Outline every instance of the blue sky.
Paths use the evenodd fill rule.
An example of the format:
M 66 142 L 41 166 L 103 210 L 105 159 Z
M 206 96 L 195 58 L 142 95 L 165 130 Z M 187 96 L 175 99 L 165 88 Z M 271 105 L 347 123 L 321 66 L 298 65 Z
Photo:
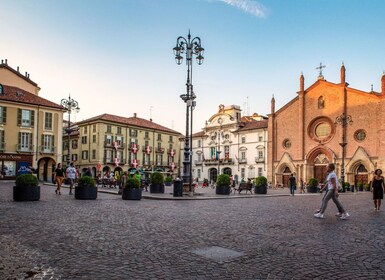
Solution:
M 205 52 L 205 62 L 201 65 L 193 64 L 193 82 L 197 105 L 194 114 L 194 132 L 199 131 L 210 116 L 217 112 L 219 104 L 241 106 L 244 114 L 256 113 L 266 115 L 270 113 L 270 100 L 274 94 L 277 110 L 295 97 L 299 87 L 299 76 L 303 71 L 306 88 L 316 81 L 318 74 L 316 68 L 321 62 L 327 66 L 323 72 L 325 79 L 332 82 L 339 82 L 339 70 L 343 61 L 346 67 L 347 82 L 354 88 L 370 91 L 372 83 L 374 91 L 380 91 L 380 80 L 385 67 L 385 0 L 360 1 L 356 0 L 172 0 L 0 0 L 0 59 L 7 59 L 10 66 L 30 73 L 30 78 L 41 87 L 40 96 L 57 103 L 69 94 L 78 101 L 81 110 L 76 116 L 77 121 L 105 113 L 129 117 L 135 112 L 140 117 L 152 120 L 185 134 L 185 105 L 179 96 L 185 93 L 187 69 L 186 64 L 176 65 L 172 51 L 178 36 L 186 37 L 190 28 L 193 37 L 200 36 Z

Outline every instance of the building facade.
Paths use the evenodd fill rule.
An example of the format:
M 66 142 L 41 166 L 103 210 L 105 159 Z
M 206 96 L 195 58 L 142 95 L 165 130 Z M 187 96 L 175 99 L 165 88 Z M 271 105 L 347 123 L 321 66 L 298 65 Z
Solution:
M 151 120 L 147 120 L 137 117 L 136 113 L 131 117 L 127 118 L 108 114 L 101 115 L 76 123 L 79 129 L 77 135 L 71 135 L 70 151 L 72 160 L 77 159 L 75 163 L 81 171 L 85 171 L 86 167 L 91 167 L 94 176 L 111 171 L 118 175 L 123 171 L 128 171 L 139 170 L 148 174 L 153 171 L 158 171 L 165 172 L 176 175 L 178 171 L 180 146 L 179 141 L 180 133 L 155 123 Z M 63 145 L 67 148 L 68 142 L 68 136 L 63 136 Z M 64 157 L 63 161 L 65 161 L 68 153 L 64 148 Z
M 368 92 L 352 88 L 345 80 L 346 70 L 343 64 L 340 70 L 340 80 L 337 84 L 325 80 L 321 71 L 316 82 L 306 89 L 304 85 L 304 77 L 301 73 L 299 90 L 296 97 L 277 111 L 275 109 L 275 99 L 271 100 L 271 112 L 269 116 L 268 169 L 268 180 L 287 187 L 290 174 L 294 173 L 297 177 L 307 181 L 311 178 L 316 178 L 321 182 L 325 181 L 327 163 L 336 163 L 336 172 L 342 181 L 355 185 L 359 182 L 368 183 L 371 179 L 376 168 L 385 169 L 385 146 L 382 139 L 385 139 L 385 113 L 383 109 L 385 105 L 385 74 L 381 79 L 381 92 L 376 92 L 372 90 Z
M 243 180 L 252 179 L 258 176 L 267 176 L 267 139 L 268 141 L 267 128 L 268 122 L 266 117 L 255 114 L 251 116 L 241 116 L 241 110 L 239 106 L 235 105 L 228 106 L 220 105 L 218 112 L 210 117 L 202 131 L 194 134 L 192 138 L 192 175 L 195 181 L 197 178 L 201 183 L 205 178 L 210 182 L 215 182 L 218 174 L 228 174 L 233 177 L 236 182 Z
M 57 104 L 38 96 L 40 89 L 37 84 L 30 79 L 28 73 L 22 75 L 19 71 L 12 68 L 8 65 L 7 60 L 2 60 L 0 66 L 0 169 L 3 175 L 3 179 L 13 179 L 20 174 L 27 173 L 30 167 L 37 168 L 37 175 L 39 180 L 48 181 L 52 181 L 55 165 L 61 161 L 62 141 L 63 107 Z

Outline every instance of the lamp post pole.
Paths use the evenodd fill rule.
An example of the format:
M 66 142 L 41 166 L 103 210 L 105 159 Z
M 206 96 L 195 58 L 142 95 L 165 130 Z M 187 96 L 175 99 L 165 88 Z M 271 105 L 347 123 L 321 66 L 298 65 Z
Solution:
M 69 94 L 69 96 L 68 99 L 62 99 L 61 101 L 61 105 L 67 110 L 68 116 L 68 124 L 66 129 L 65 130 L 65 131 L 68 135 L 68 148 L 67 153 L 68 151 L 67 160 L 67 166 L 71 165 L 70 164 L 71 159 L 70 150 L 70 135 L 72 131 L 70 118 L 72 110 L 76 110 L 77 113 L 80 109 L 78 105 L 78 102 L 71 98 Z
M 222 130 L 222 123 L 223 121 L 221 117 L 220 119 L 219 117 L 218 122 L 220 125 L 220 127 L 218 131 L 217 130 L 218 136 L 218 148 L 217 152 L 218 158 L 218 166 L 217 179 L 220 174 L 220 155 L 221 151 L 220 149 L 220 145 Z
M 342 187 L 344 190 L 345 174 L 345 168 L 344 164 L 345 154 L 345 148 L 347 144 L 346 139 L 346 131 L 347 125 L 351 125 L 353 123 L 352 118 L 350 115 L 345 115 L 347 114 L 343 113 L 339 116 L 338 115 L 334 123 L 335 127 L 336 126 L 339 124 L 341 125 L 342 129 L 342 141 L 338 144 L 342 147 L 341 170 L 341 181 Z
M 181 99 L 186 103 L 186 129 L 184 149 L 183 170 L 183 183 L 189 185 L 189 192 L 192 193 L 192 135 L 193 113 L 193 109 L 195 108 L 196 104 L 195 100 L 196 96 L 193 91 L 192 78 L 192 58 L 195 54 L 198 65 L 202 65 L 204 58 L 203 56 L 204 50 L 201 45 L 201 39 L 198 37 L 191 39 L 191 35 L 189 30 L 187 39 L 181 36 L 177 38 L 177 42 L 175 47 L 173 49 L 176 63 L 179 65 L 182 63 L 183 59 L 182 54 L 185 54 L 186 58 L 187 71 L 186 94 L 180 95 Z M 190 116 L 191 118 L 191 124 L 190 121 Z

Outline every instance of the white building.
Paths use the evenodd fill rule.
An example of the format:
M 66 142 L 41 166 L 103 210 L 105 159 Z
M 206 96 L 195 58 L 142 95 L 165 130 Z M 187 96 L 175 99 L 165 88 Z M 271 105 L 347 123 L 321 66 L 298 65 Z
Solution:
M 249 116 L 241 116 L 241 110 L 239 106 L 234 105 L 228 106 L 220 105 L 218 112 L 210 117 L 202 131 L 194 134 L 192 142 L 192 175 L 194 179 L 198 178 L 201 183 L 205 179 L 215 182 L 218 174 L 226 173 L 232 176 L 237 183 L 242 179 L 252 179 L 258 176 L 267 176 L 267 129 L 268 123 L 267 118 L 256 114 Z M 183 142 L 181 147 L 183 150 Z

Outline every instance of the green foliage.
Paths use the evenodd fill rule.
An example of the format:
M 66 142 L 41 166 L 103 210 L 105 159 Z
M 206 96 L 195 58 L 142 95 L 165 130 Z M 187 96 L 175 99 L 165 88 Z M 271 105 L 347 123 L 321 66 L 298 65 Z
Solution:
M 309 179 L 309 181 L 308 186 L 311 187 L 317 187 L 319 182 L 318 181 L 316 178 L 313 178 Z
M 138 179 L 134 178 L 128 178 L 126 183 L 124 187 L 124 188 L 129 189 L 137 189 L 141 187 L 140 182 Z
M 370 191 L 370 185 L 369 184 L 365 184 L 364 187 L 366 191 Z
M 259 187 L 262 186 L 267 186 L 267 178 L 263 176 L 258 176 L 260 177 L 255 178 L 254 182 L 255 186 Z
M 357 185 L 358 188 L 363 188 L 364 185 L 363 182 L 358 182 Z
M 164 178 L 162 173 L 158 172 L 153 172 L 151 175 L 151 184 L 156 185 L 160 185 L 164 183 Z
M 30 174 L 23 174 L 16 177 L 15 185 L 18 186 L 38 186 L 38 180 L 34 175 Z
M 206 178 L 204 178 L 203 182 L 208 184 L 209 182 L 210 181 Z
M 350 186 L 349 182 L 344 182 L 344 185 L 345 189 L 349 189 L 350 187 Z
M 218 186 L 230 186 L 230 176 L 227 174 L 220 174 L 217 179 L 216 184 Z
M 172 180 L 171 176 L 167 176 L 165 179 L 165 183 L 171 183 L 172 181 Z
M 96 187 L 96 183 L 94 179 L 95 178 L 93 178 L 89 176 L 83 176 L 78 179 L 78 187 L 83 187 L 87 186 Z

